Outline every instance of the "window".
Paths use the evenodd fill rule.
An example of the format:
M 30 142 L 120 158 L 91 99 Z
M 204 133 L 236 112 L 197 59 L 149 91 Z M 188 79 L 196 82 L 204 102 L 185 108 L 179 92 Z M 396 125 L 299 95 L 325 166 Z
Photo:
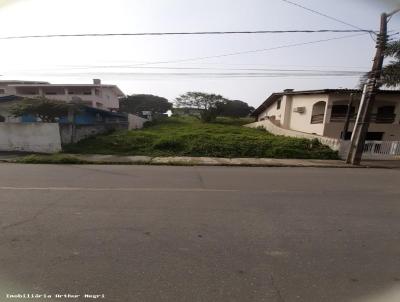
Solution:
M 84 91 L 83 94 L 86 95 L 91 95 L 92 94 L 91 91 Z
M 343 122 L 345 119 L 347 115 L 348 105 L 334 105 L 332 106 L 331 117 L 331 121 L 334 122 Z M 356 107 L 352 106 L 350 112 L 350 118 L 353 119 L 355 118 L 355 108 Z
M 5 89 L 0 89 L 0 94 L 5 94 Z
M 1 114 L 0 116 L 0 122 L 5 122 L 5 116 L 4 118 Z
M 278 111 L 281 107 L 281 100 L 280 98 L 277 102 L 277 109 Z
M 376 114 L 372 116 L 372 122 L 381 123 L 386 123 L 390 124 L 394 122 L 395 120 L 396 115 L 395 112 L 395 106 L 381 106 L 383 107 L 379 107 Z
M 312 112 L 311 120 L 311 124 L 323 124 L 325 115 L 326 102 L 324 101 L 319 101 L 313 105 Z
M 366 136 L 366 140 L 381 141 L 383 138 L 384 132 L 368 132 Z
M 339 116 L 346 116 L 348 107 L 347 105 L 333 105 L 332 108 L 332 115 Z M 354 107 L 352 107 L 352 111 L 354 112 Z

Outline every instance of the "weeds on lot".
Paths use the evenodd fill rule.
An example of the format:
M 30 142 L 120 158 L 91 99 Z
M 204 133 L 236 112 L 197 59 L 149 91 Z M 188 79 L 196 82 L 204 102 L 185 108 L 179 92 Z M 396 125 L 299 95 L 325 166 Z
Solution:
M 219 118 L 215 123 L 203 123 L 194 117 L 173 117 L 164 121 L 146 124 L 145 129 L 129 131 L 119 131 L 106 135 L 101 135 L 84 140 L 76 144 L 65 146 L 65 152 L 70 153 L 95 154 L 136 155 L 159 156 L 202 156 L 235 158 L 233 157 L 278 158 L 321 159 L 337 159 L 339 155 L 328 147 L 321 144 L 317 141 L 312 141 L 305 139 L 291 138 L 273 135 L 265 131 L 240 126 L 252 120 Z

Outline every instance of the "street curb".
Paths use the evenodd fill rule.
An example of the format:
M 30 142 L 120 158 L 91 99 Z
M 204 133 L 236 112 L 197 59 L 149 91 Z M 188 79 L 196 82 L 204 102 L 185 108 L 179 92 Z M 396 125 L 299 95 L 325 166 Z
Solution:
M 359 166 L 355 166 L 349 165 L 339 160 L 295 159 L 250 158 L 223 158 L 201 157 L 160 157 L 138 156 L 125 156 L 103 155 L 64 154 L 50 155 L 45 155 L 33 155 L 22 157 L 4 159 L 0 159 L 0 162 L 7 163 L 38 164 L 91 165 L 142 165 L 165 166 L 212 166 L 235 167 L 277 167 L 320 168 L 359 168 L 399 169 L 400 166 L 394 166 L 378 164 L 367 164 Z

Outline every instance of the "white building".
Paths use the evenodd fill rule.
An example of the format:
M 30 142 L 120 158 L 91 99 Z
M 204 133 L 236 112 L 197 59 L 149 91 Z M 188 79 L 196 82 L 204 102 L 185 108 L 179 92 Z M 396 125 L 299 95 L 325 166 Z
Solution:
M 346 138 L 350 137 L 358 110 L 361 96 L 361 90 L 337 89 L 311 90 L 305 91 L 296 91 L 287 89 L 283 92 L 273 94 L 259 107 L 252 114 L 259 122 L 268 119 L 276 125 L 282 128 L 326 137 L 339 139 L 343 131 L 346 114 L 351 94 L 355 94 L 355 99 L 351 109 L 351 121 Z M 367 137 L 368 140 L 400 141 L 400 91 L 382 90 L 377 95 L 373 110 L 373 113 Z
M 92 84 L 51 84 L 47 82 L 27 81 L 0 81 L 0 97 L 10 95 L 18 96 L 26 98 L 31 98 L 44 97 L 53 100 L 68 101 L 81 101 L 85 104 L 92 107 L 107 110 L 117 110 L 119 107 L 119 98 L 124 97 L 124 93 L 115 85 L 108 85 L 102 84 L 100 80 L 95 79 Z

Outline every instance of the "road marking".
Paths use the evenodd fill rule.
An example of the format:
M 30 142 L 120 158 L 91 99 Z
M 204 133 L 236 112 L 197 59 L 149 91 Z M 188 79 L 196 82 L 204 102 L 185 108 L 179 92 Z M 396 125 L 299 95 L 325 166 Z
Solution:
M 125 187 L 119 188 L 106 188 L 84 187 L 0 187 L 0 190 L 19 191 L 30 191 L 28 190 L 35 191 L 115 191 L 138 192 L 237 192 L 240 190 L 226 189 L 215 189 L 193 188 L 123 188 Z

